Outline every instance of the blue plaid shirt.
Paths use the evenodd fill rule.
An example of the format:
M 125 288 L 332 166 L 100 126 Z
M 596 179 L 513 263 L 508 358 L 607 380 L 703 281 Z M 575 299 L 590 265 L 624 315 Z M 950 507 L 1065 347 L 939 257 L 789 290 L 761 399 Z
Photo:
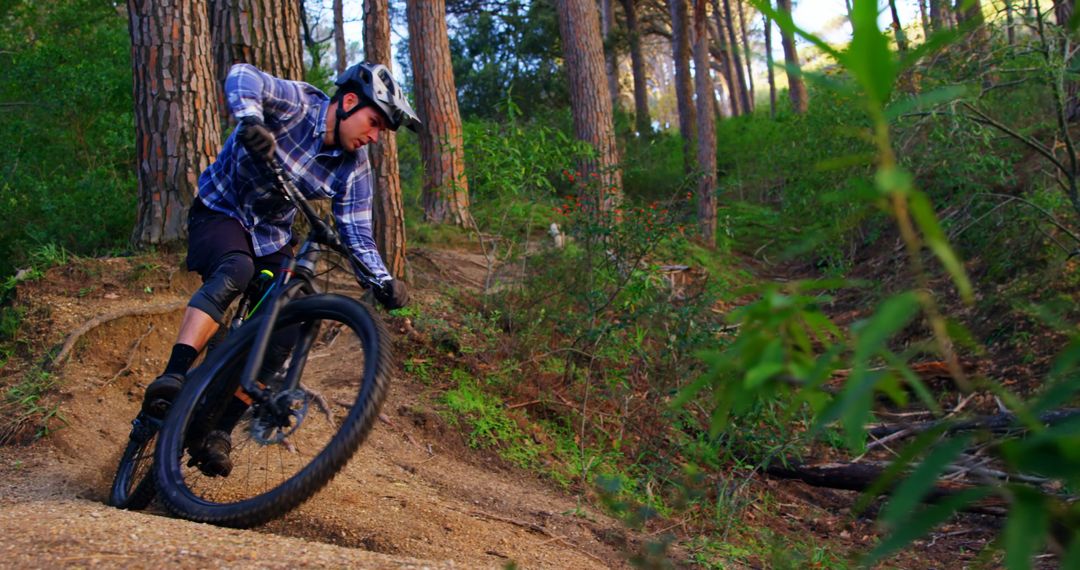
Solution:
M 277 140 L 276 155 L 307 199 L 332 199 L 332 211 L 343 243 L 358 256 L 380 282 L 390 278 L 372 237 L 372 179 L 367 148 L 363 147 L 352 154 L 337 147 L 323 148 L 329 97 L 310 84 L 276 78 L 248 64 L 237 64 L 230 69 L 224 85 L 228 106 L 238 120 L 249 116 L 260 117 Z M 199 197 L 207 207 L 237 219 L 250 234 L 256 257 L 274 253 L 289 243 L 296 208 L 284 199 L 275 188 L 270 173 L 237 141 L 235 132 L 227 140 L 217 158 L 199 177 Z

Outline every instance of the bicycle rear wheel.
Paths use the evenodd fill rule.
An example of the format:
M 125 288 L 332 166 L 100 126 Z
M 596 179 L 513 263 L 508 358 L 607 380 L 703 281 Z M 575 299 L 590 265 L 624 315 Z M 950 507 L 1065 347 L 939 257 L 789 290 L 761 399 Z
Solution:
M 261 321 L 251 321 L 227 339 L 214 360 L 194 371 L 172 409 L 159 436 L 155 472 L 160 496 L 169 510 L 184 518 L 226 526 L 241 527 L 257 526 L 294 508 L 318 491 L 340 470 L 370 432 L 386 394 L 391 370 L 390 340 L 383 325 L 367 306 L 351 298 L 334 295 L 316 295 L 290 301 L 281 311 L 274 325 L 275 333 L 291 328 L 300 331 L 285 368 L 299 375 L 299 385 L 293 389 L 275 385 L 275 379 L 260 379 L 272 392 L 273 405 L 255 404 L 230 421 L 236 401 L 229 402 L 239 386 L 239 377 Z M 232 432 L 232 472 L 226 477 L 212 477 L 201 472 L 191 450 L 198 450 L 200 437 L 212 430 Z
M 134 420 L 128 443 L 121 457 L 110 493 L 109 504 L 120 509 L 140 510 L 146 507 L 155 497 L 155 488 L 152 469 L 153 457 L 160 421 L 151 419 L 141 412 Z

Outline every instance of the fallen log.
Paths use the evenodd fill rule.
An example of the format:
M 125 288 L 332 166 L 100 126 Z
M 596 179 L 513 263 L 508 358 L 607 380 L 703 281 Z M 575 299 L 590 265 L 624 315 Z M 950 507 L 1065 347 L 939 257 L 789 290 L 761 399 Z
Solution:
M 978 417 L 960 421 L 953 422 L 946 428 L 945 433 L 950 434 L 981 429 L 986 429 L 994 433 L 1001 433 L 1024 427 L 1023 423 L 1015 414 L 1005 412 L 994 415 Z M 950 422 L 952 420 L 936 420 L 912 424 L 895 424 L 874 426 L 866 431 L 872 438 L 883 438 L 899 432 L 906 432 L 907 436 L 916 435 Z M 1058 424 L 1080 416 L 1080 409 L 1070 408 L 1047 412 L 1040 415 L 1039 420 L 1043 425 L 1050 426 Z
M 884 472 L 887 466 L 879 463 L 829 463 L 808 465 L 795 462 L 786 465 L 774 464 L 766 468 L 766 473 L 777 478 L 799 480 L 813 486 L 827 488 L 857 491 L 865 491 L 871 488 Z M 946 481 L 939 481 L 926 495 L 924 502 L 936 502 L 974 487 L 965 483 Z M 964 507 L 963 511 L 994 516 L 1004 516 L 1007 511 L 1004 499 L 994 496 Z M 899 483 L 899 479 L 884 490 L 884 494 L 888 493 Z

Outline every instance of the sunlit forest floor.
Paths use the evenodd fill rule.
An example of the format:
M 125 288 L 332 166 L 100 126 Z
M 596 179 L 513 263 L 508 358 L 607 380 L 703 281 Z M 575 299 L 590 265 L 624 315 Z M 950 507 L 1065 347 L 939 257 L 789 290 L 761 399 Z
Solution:
M 481 382 L 505 366 L 498 348 L 507 332 L 475 322 L 480 290 L 491 269 L 476 246 L 436 247 L 426 243 L 409 254 L 416 301 L 412 310 L 388 317 L 399 367 L 393 390 L 375 434 L 332 485 L 299 510 L 252 533 L 228 532 L 243 544 L 265 546 L 260 532 L 423 561 L 449 561 L 469 567 L 498 567 L 512 562 L 525 567 L 566 568 L 624 567 L 635 564 L 717 568 L 843 568 L 881 537 L 874 520 L 878 504 L 855 514 L 859 494 L 771 476 L 750 465 L 727 463 L 714 481 L 723 482 L 710 506 L 664 512 L 635 527 L 618 520 L 624 513 L 593 486 L 558 478 L 560 455 L 550 452 L 524 469 L 506 452 L 513 442 L 477 443 L 477 420 L 467 421 L 447 394 L 468 394 L 466 377 Z M 121 544 L 138 529 L 157 528 L 162 507 L 151 507 L 149 516 L 102 511 L 113 469 L 143 389 L 164 363 L 184 302 L 197 285 L 197 277 L 179 270 L 176 254 L 128 258 L 73 259 L 20 286 L 14 302 L 23 314 L 18 345 L 0 372 L 0 385 L 9 386 L 38 378 L 38 396 L 21 421 L 6 424 L 12 445 L 0 448 L 0 466 L 5 482 L 0 525 L 60 528 L 45 543 L 57 560 L 95 560 L 108 566 L 127 566 L 133 551 L 145 562 L 176 559 L 179 552 L 198 552 L 217 561 L 271 560 L 269 551 L 247 559 L 214 553 L 194 542 L 196 533 L 170 520 L 169 539 L 152 549 Z M 995 567 L 1001 562 L 998 551 L 990 548 L 1004 519 L 989 514 L 961 514 L 883 564 L 890 568 Z M 517 390 L 485 412 L 490 422 L 510 421 L 503 433 L 541 443 L 551 436 L 525 416 L 512 414 L 537 400 L 539 379 L 516 377 Z M 811 268 L 745 257 L 738 263 L 758 278 L 781 282 L 811 275 Z M 51 372 L 42 367 L 43 357 L 88 323 L 95 324 L 79 338 L 65 364 Z M 862 317 L 866 303 L 855 296 L 837 298 L 828 309 L 840 324 Z M 897 272 L 885 255 L 860 265 L 861 278 L 878 279 Z M 344 275 L 334 272 L 323 280 L 328 289 L 360 294 Z M 989 354 L 969 365 L 1009 370 L 1009 356 Z M 958 402 L 943 378 L 935 385 L 932 371 L 927 377 L 944 402 Z M 107 539 L 74 523 L 74 519 L 115 529 Z M 993 398 L 981 396 L 965 405 L 993 407 Z M 326 560 L 343 564 L 349 554 L 334 550 Z M 124 315 L 150 306 L 159 308 L 158 314 Z M 836 452 L 822 445 L 819 459 L 827 459 Z M 384 567 L 406 567 L 414 562 L 397 560 Z M 515 268 L 504 267 L 501 274 L 512 281 Z M 1042 558 L 1039 565 L 1053 568 L 1053 560 Z M 677 458 L 679 449 L 659 452 Z M 482 408 L 485 397 L 472 394 Z

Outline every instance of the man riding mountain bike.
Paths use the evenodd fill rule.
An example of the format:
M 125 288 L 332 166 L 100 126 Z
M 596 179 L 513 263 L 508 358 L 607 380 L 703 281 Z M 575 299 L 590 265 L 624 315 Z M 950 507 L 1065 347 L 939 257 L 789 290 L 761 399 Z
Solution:
M 187 268 L 200 274 L 204 283 L 189 302 L 165 371 L 147 387 L 142 409 L 153 416 L 162 417 L 180 390 L 188 370 L 220 326 L 229 306 L 262 270 L 277 271 L 283 260 L 293 256 L 291 226 L 297 210 L 278 190 L 266 162 L 275 158 L 292 177 L 306 199 L 331 199 L 334 218 L 343 243 L 365 264 L 380 284 L 373 290 L 376 300 L 389 309 L 402 308 L 408 301 L 406 285 L 389 274 L 372 238 L 372 177 L 366 145 L 376 141 L 384 129 L 395 131 L 403 125 L 415 131 L 421 124 L 387 67 L 366 62 L 351 66 L 336 79 L 337 90 L 332 98 L 310 84 L 276 78 L 248 64 L 233 65 L 225 81 L 226 104 L 239 123 L 214 162 L 200 174 L 198 195 L 189 212 Z M 226 476 L 232 471 L 230 425 L 228 421 L 210 432 L 191 450 L 193 464 L 206 474 Z M 269 375 L 288 358 L 287 347 L 275 351 L 273 342 L 263 367 Z M 234 423 L 247 407 L 237 399 L 232 415 Z M 287 338 L 278 347 L 290 345 Z

